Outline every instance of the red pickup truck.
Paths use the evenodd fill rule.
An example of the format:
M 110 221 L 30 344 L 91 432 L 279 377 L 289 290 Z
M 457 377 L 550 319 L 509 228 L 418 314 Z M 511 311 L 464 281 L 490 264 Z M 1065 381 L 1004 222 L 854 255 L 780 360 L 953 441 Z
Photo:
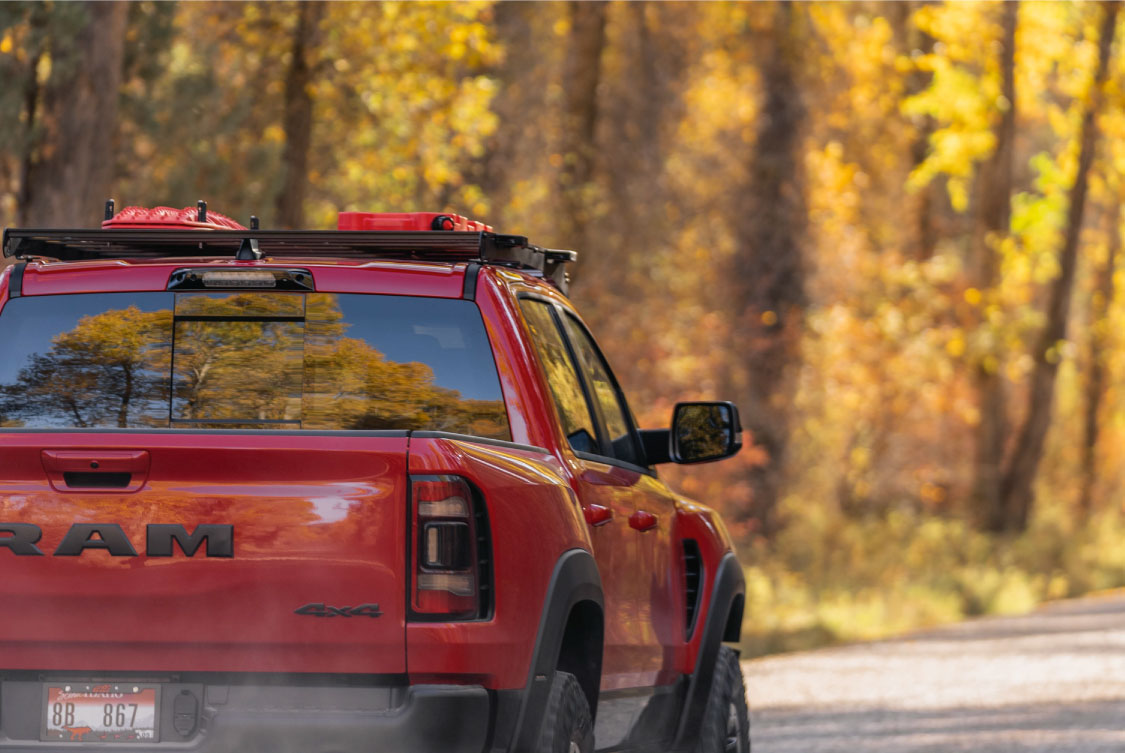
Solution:
M 679 403 L 668 429 L 639 430 L 606 360 L 564 293 L 571 252 L 545 249 L 456 215 L 342 213 L 337 231 L 274 231 L 241 225 L 200 207 L 113 210 L 110 202 L 101 229 L 6 229 L 2 249 L 13 263 L 0 274 L 0 636 L 0 753 L 211 751 L 324 753 L 644 750 L 749 751 L 749 722 L 736 652 L 744 601 L 743 575 L 717 513 L 672 491 L 657 476 L 655 465 L 717 460 L 739 451 L 741 430 L 733 403 Z

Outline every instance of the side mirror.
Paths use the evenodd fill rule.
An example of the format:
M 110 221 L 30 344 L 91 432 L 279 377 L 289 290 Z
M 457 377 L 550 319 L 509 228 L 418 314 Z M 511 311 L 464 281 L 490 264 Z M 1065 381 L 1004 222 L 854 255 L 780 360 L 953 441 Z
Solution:
M 737 407 L 731 402 L 689 402 L 677 404 L 674 409 L 671 432 L 671 461 L 682 464 L 709 462 L 732 456 L 741 449 L 742 441 L 741 434 L 742 430 Z

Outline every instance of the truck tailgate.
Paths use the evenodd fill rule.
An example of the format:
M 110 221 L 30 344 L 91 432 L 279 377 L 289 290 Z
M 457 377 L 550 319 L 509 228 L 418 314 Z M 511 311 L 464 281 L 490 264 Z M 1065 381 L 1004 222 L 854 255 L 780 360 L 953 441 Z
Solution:
M 0 669 L 58 670 L 405 673 L 404 614 L 407 437 L 404 432 L 299 433 L 138 431 L 85 433 L 28 431 L 0 433 L 0 600 L 6 607 L 0 628 Z M 100 484 L 121 484 L 123 472 L 129 476 L 125 487 L 97 488 Z M 212 525 L 208 540 L 189 537 Z M 42 536 L 27 548 L 36 531 Z

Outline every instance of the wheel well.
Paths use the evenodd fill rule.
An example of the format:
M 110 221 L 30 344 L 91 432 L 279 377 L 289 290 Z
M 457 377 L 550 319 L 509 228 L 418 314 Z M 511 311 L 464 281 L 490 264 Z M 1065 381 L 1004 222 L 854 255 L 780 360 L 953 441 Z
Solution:
M 744 594 L 737 594 L 732 602 L 729 610 L 722 637 L 723 642 L 736 642 L 740 641 L 743 618 L 744 602 Z
M 596 713 L 601 671 L 604 630 L 604 623 L 602 611 L 599 605 L 592 601 L 580 601 L 571 608 L 564 632 L 557 665 L 557 669 L 575 675 L 588 701 L 592 718 Z

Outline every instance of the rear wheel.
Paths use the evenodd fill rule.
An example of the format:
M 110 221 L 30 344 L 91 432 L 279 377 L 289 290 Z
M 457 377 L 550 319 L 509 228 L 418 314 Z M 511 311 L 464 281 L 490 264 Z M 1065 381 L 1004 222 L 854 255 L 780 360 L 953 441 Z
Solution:
M 594 749 L 594 739 L 591 715 L 587 700 L 576 678 L 571 673 L 555 672 L 548 698 L 548 704 L 539 741 L 536 750 L 540 753 L 592 753 Z
M 697 753 L 750 753 L 749 720 L 743 677 L 737 655 L 732 649 L 722 646 L 719 651 L 714 670 L 714 676 L 704 715 Z

